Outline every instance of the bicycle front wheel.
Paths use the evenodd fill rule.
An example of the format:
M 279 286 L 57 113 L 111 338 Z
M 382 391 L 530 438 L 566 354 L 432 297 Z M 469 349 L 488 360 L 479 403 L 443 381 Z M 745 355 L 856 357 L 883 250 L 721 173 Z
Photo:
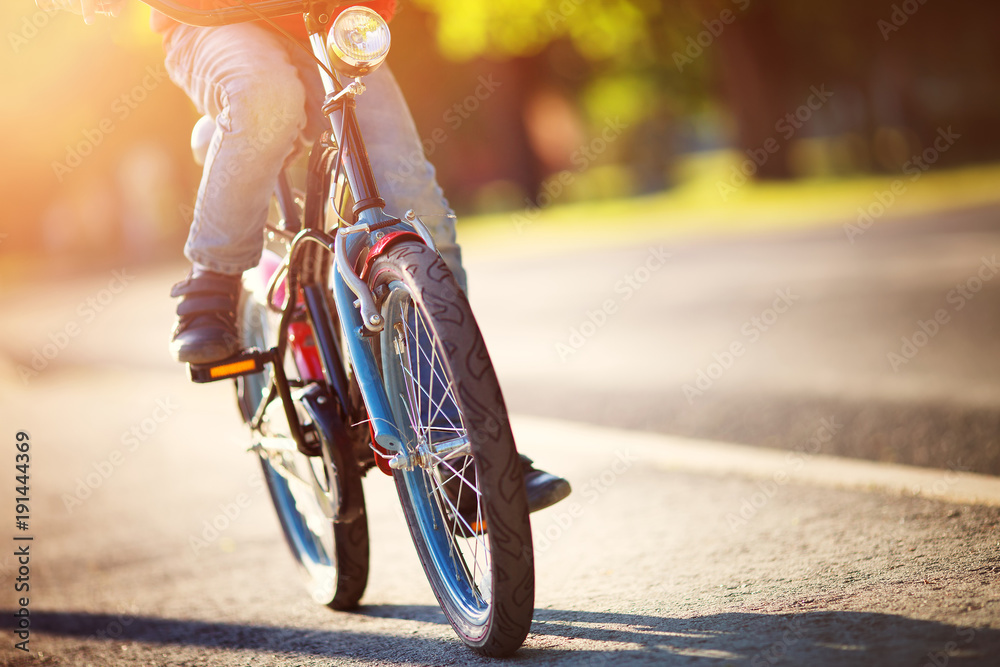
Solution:
M 486 655 L 501 656 L 513 653 L 526 638 L 533 615 L 534 575 L 531 535 L 522 473 L 503 399 L 486 347 L 467 300 L 441 258 L 431 249 L 419 243 L 405 242 L 391 248 L 373 263 L 369 281 L 379 301 L 386 326 L 380 335 L 382 378 L 396 423 L 407 442 L 407 466 L 393 471 L 397 490 L 417 552 L 434 593 L 455 631 L 467 645 Z

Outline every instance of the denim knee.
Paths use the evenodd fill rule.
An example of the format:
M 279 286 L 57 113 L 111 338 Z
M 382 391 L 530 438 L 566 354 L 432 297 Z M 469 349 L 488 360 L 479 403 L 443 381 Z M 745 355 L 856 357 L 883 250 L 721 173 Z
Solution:
M 246 77 L 239 84 L 226 91 L 224 110 L 218 122 L 232 139 L 242 143 L 238 154 L 241 162 L 264 160 L 283 160 L 291 151 L 307 121 L 305 88 L 291 67 L 285 76 L 274 72 Z

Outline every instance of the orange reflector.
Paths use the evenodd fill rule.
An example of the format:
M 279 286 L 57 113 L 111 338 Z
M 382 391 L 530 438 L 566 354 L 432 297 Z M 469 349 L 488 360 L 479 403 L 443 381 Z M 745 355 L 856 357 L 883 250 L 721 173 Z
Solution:
M 486 528 L 486 521 L 478 521 L 472 524 L 473 531 L 478 534 L 485 532 Z
M 255 359 L 250 359 L 210 368 L 210 375 L 213 379 L 223 377 L 248 371 L 255 370 L 257 366 Z

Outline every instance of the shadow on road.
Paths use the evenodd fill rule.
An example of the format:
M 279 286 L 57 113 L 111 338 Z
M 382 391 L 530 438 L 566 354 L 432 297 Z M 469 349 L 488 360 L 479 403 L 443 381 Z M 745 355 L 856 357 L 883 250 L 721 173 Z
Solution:
M 1000 631 L 912 619 L 892 614 L 812 611 L 794 614 L 728 613 L 681 619 L 628 613 L 537 610 L 527 646 L 517 653 L 516 661 L 574 664 L 669 664 L 674 663 L 714 665 L 748 663 L 754 667 L 773 664 L 862 665 L 885 664 L 942 667 L 949 665 L 993 665 L 1000 652 Z M 383 634 L 244 624 L 221 623 L 143 616 L 128 617 L 95 613 L 42 611 L 32 613 L 32 631 L 59 636 L 200 647 L 212 649 L 268 651 L 314 657 L 358 657 L 358 645 L 365 646 L 364 658 L 377 661 L 438 661 L 458 648 L 457 643 L 418 637 L 390 638 Z M 413 605 L 401 606 L 383 605 L 359 610 L 360 615 L 443 624 L 445 619 L 437 607 Z M 14 630 L 16 623 L 12 610 L 1 610 L 0 628 Z M 479 662 L 472 653 L 461 654 L 465 665 Z

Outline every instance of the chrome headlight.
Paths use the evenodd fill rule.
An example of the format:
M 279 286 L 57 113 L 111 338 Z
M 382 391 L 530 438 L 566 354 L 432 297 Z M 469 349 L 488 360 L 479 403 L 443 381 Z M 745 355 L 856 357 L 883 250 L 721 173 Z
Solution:
M 343 11 L 335 20 L 327 38 L 327 48 L 334 65 L 340 72 L 353 77 L 362 76 L 373 71 L 386 59 L 390 45 L 390 33 L 386 21 L 376 12 L 366 7 L 354 6 Z

